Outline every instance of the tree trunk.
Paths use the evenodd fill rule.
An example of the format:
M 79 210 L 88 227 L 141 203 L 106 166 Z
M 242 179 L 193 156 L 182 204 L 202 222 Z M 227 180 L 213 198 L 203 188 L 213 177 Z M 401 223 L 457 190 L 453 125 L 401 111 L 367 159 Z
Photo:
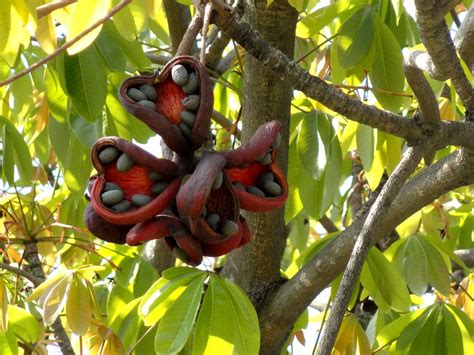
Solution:
M 284 208 L 264 214 L 245 213 L 245 216 L 253 235 L 253 241 L 247 246 L 231 253 L 228 260 L 223 269 L 222 274 L 240 285 L 249 296 L 258 311 L 273 289 L 282 282 L 280 274 L 280 264 L 286 243 L 287 231 L 284 222 Z M 252 56 L 248 55 L 245 58 L 244 83 L 244 96 L 242 102 L 242 122 L 243 126 L 242 141 L 247 142 L 254 132 L 262 123 L 273 120 L 278 120 L 283 124 L 282 141 L 278 154 L 279 164 L 286 172 L 288 159 L 288 137 L 292 88 L 283 82 L 274 74 Z M 245 11 L 248 21 L 259 30 L 267 40 L 290 57 L 293 57 L 297 11 L 285 1 L 277 0 L 267 7 L 267 0 L 245 1 Z M 271 335 L 261 333 L 261 353 L 273 353 L 280 350 L 271 347 L 275 342 Z M 282 343 L 285 339 L 280 339 L 277 343 Z

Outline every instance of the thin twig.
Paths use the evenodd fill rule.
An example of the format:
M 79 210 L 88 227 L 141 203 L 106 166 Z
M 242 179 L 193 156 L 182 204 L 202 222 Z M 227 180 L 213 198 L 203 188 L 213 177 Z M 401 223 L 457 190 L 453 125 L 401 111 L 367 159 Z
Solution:
M 176 56 L 187 54 L 191 54 L 195 39 L 202 27 L 203 21 L 199 14 L 200 13 L 196 13 L 192 19 L 190 23 L 176 52 Z
M 354 90 L 363 90 L 367 91 L 368 90 L 376 92 L 378 92 L 394 96 L 406 97 L 413 98 L 413 96 L 414 95 L 397 92 L 371 87 L 367 85 L 359 86 L 354 85 L 336 84 L 332 84 L 332 86 L 339 88 L 349 89 Z
M 207 35 L 209 28 L 210 19 L 212 11 L 212 3 L 208 3 L 205 5 L 204 16 L 202 31 L 202 38 L 200 56 L 200 60 L 203 65 L 205 65 L 206 55 L 205 57 L 207 42 Z
M 33 284 L 35 288 L 40 285 L 42 281 L 34 276 L 28 272 L 19 268 L 11 266 L 5 263 L 0 263 L 0 269 L 3 269 L 12 272 L 29 280 Z
M 59 1 L 53 2 L 38 6 L 36 9 L 37 13 L 37 18 L 39 19 L 43 17 L 48 15 L 54 11 L 65 7 L 78 1 L 76 0 L 63 0 Z
M 123 0 L 113 8 L 111 10 L 108 14 L 97 21 L 79 34 L 68 42 L 67 42 L 62 46 L 58 48 L 53 52 L 41 59 L 37 62 L 29 67 L 21 71 L 9 78 L 1 82 L 0 83 L 0 87 L 4 86 L 11 83 L 24 76 L 32 72 L 56 57 L 76 43 L 96 28 L 103 24 L 119 11 L 130 3 L 133 0 Z

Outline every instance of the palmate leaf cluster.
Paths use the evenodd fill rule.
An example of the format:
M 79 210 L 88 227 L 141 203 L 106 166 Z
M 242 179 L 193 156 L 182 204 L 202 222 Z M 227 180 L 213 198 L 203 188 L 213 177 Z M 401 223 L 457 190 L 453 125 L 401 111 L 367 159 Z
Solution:
M 168 23 L 160 0 L 140 0 L 132 2 L 108 21 L 42 67 L 0 88 L 0 171 L 2 182 L 0 240 L 1 262 L 28 268 L 24 256 L 26 243 L 35 239 L 47 281 L 35 288 L 26 279 L 0 267 L 0 352 L 18 354 L 26 348 L 43 354 L 51 343 L 54 322 L 60 318 L 75 349 L 86 349 L 91 353 L 146 353 L 153 349 L 160 353 L 225 353 L 257 354 L 260 334 L 256 312 L 244 292 L 230 281 L 211 272 L 181 267 L 167 269 L 160 278 L 150 262 L 141 257 L 141 249 L 101 243 L 83 229 L 82 212 L 86 203 L 83 194 L 92 171 L 90 149 L 98 137 L 112 135 L 145 144 L 153 133 L 141 122 L 126 112 L 116 95 L 122 80 L 139 71 L 156 71 L 162 64 L 152 63 L 150 54 L 169 55 L 170 45 Z M 398 238 L 389 248 L 371 249 L 335 345 L 335 353 L 344 354 L 379 350 L 389 353 L 458 354 L 473 353 L 474 288 L 472 272 L 455 253 L 456 249 L 473 249 L 473 186 L 451 191 L 405 220 L 396 230 Z M 342 117 L 295 91 L 291 109 L 288 177 L 290 192 L 285 209 L 285 220 L 290 230 L 281 273 L 289 279 L 340 233 L 327 233 L 317 221 L 328 216 L 340 230 L 351 224 L 357 212 L 353 201 L 357 197 L 364 201 L 394 169 L 406 147 L 402 139 Z M 314 0 L 290 0 L 299 13 L 294 59 L 312 74 L 342 88 L 349 94 L 382 108 L 412 117 L 418 105 L 404 78 L 402 48 L 421 48 L 417 25 L 402 1 L 340 0 L 328 4 Z M 119 1 L 81 1 L 38 18 L 37 7 L 50 1 L 2 0 L 0 4 L 0 80 L 6 79 L 48 55 L 108 13 Z M 235 51 L 239 54 L 225 70 L 214 73 L 215 110 L 232 121 L 238 121 L 244 89 L 243 82 L 245 52 L 231 42 L 223 54 Z M 465 111 L 451 84 L 428 79 L 438 101 L 442 120 L 458 121 Z M 290 333 L 287 344 L 305 343 L 309 352 L 316 336 L 305 329 L 321 323 L 323 312 L 316 316 L 303 315 Z M 230 130 L 213 123 L 218 148 L 224 149 L 236 144 Z M 367 325 L 360 322 L 355 311 L 368 298 L 378 306 Z M 225 264 L 225 258 L 207 260 L 208 269 Z M 456 148 L 449 147 L 436 152 L 435 162 Z M 456 10 L 462 15 L 472 2 L 463 0 Z M 340 276 L 330 284 L 332 301 L 340 281 Z M 178 1 L 191 9 L 191 0 Z

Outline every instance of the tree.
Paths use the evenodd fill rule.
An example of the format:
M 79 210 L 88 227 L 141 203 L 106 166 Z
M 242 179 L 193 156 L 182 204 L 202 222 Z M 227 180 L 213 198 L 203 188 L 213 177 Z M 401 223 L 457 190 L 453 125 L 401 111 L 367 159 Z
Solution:
M 469 1 L 415 1 L 413 11 L 401 1 L 338 1 L 262 0 L 233 2 L 174 0 L 54 1 L 7 0 L 0 3 L 1 170 L 3 187 L 1 206 L 0 341 L 3 353 L 42 351 L 56 339 L 62 352 L 148 353 L 153 346 L 157 352 L 278 353 L 306 337 L 309 350 L 316 340 L 308 331 L 308 309 L 318 308 L 322 331 L 317 354 L 381 351 L 433 354 L 473 352 L 473 268 L 474 94 L 472 87 L 474 8 Z M 212 130 L 218 150 L 246 143 L 262 123 L 277 119 L 283 127 L 277 163 L 288 173 L 289 193 L 285 208 L 263 214 L 245 213 L 254 240 L 224 257 L 205 259 L 203 269 L 186 267 L 170 253 L 162 239 L 137 248 L 99 241 L 86 230 L 81 217 L 87 202 L 83 195 L 92 172 L 90 151 L 98 137 L 115 136 L 145 144 L 155 133 L 123 107 L 116 92 L 127 76 L 156 71 L 178 54 L 191 53 L 204 62 L 213 81 L 214 104 Z M 325 306 L 311 304 L 326 288 L 332 292 Z M 173 153 L 163 146 L 163 156 L 170 158 Z

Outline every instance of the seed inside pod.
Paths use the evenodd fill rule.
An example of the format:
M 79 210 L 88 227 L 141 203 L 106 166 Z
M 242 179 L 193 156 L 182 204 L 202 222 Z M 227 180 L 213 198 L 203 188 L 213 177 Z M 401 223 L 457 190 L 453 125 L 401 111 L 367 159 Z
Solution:
M 161 179 L 161 174 L 155 171 L 149 171 L 148 174 L 148 178 L 153 181 L 156 181 Z
M 207 216 L 206 220 L 210 227 L 214 230 L 216 229 L 218 224 L 220 220 L 220 219 L 219 215 L 215 214 L 211 214 Z
M 147 84 L 145 84 L 139 87 L 140 91 L 144 93 L 146 95 L 146 99 L 155 102 L 157 98 L 157 93 L 155 87 L 152 87 L 154 86 Z
M 200 100 L 199 95 L 190 95 L 188 96 L 182 100 L 182 103 L 187 109 L 192 110 L 196 110 L 199 106 L 199 102 Z
M 138 104 L 149 109 L 156 111 L 156 104 L 153 102 L 145 99 L 145 100 L 138 101 L 137 104 Z
M 133 194 L 131 198 L 133 204 L 137 206 L 144 206 L 153 200 L 152 199 L 150 196 L 139 194 Z
M 277 149 L 280 146 L 281 142 L 281 136 L 280 132 L 278 132 L 275 137 L 273 141 L 272 146 L 273 149 Z
M 207 210 L 206 207 L 204 207 L 201 215 L 202 215 L 203 218 L 205 218 L 207 214 Z
M 104 187 L 104 193 L 105 191 L 116 190 L 121 190 L 122 192 L 122 188 L 118 185 L 114 183 L 110 182 L 107 182 Z
M 269 180 L 268 180 L 263 183 L 263 187 L 268 194 L 272 196 L 279 196 L 281 193 L 281 186 L 277 183 L 273 181 Z
M 238 189 L 241 190 L 245 191 L 245 186 L 241 183 L 237 181 L 235 181 L 234 183 L 233 181 L 233 186 Z
M 216 177 L 211 188 L 215 190 L 220 188 L 222 184 L 223 180 L 223 175 L 222 170 Z
M 269 152 L 265 154 L 259 161 L 259 163 L 263 165 L 267 165 L 271 163 L 272 162 L 271 153 Z
M 192 127 L 194 123 L 195 119 L 195 115 L 193 112 L 186 110 L 181 112 L 180 113 L 180 117 L 182 122 L 186 123 L 188 126 Z
M 254 186 L 248 186 L 247 188 L 246 186 L 246 191 L 249 193 L 259 197 L 265 197 L 265 195 L 263 191 L 258 188 Z
M 153 185 L 151 189 L 152 193 L 157 194 L 159 194 L 165 190 L 169 184 L 168 182 L 161 182 Z
M 263 185 L 265 181 L 274 181 L 274 174 L 272 172 L 268 171 L 267 171 L 263 173 L 260 178 L 260 184 L 262 184 Z
M 130 170 L 135 164 L 131 157 L 130 157 L 125 153 L 124 153 L 118 158 L 116 166 L 118 171 L 122 172 L 126 172 Z
M 136 88 L 131 88 L 127 91 L 127 95 L 132 99 L 135 101 L 138 101 L 147 100 L 147 96 L 143 92 Z
M 190 138 L 191 136 L 191 128 L 188 126 L 183 122 L 182 121 L 179 125 L 179 128 L 182 133 L 186 138 Z
M 191 94 L 195 92 L 198 87 L 198 79 L 196 73 L 193 72 L 189 74 L 189 77 L 187 82 L 183 87 L 183 92 L 187 94 Z
M 222 229 L 222 233 L 227 236 L 232 235 L 238 232 L 239 228 L 237 224 L 234 222 L 230 220 L 226 220 L 223 225 Z
M 116 159 L 119 154 L 119 151 L 114 147 L 109 146 L 109 147 L 104 148 L 99 154 L 98 156 L 101 162 L 105 164 L 107 164 L 111 162 L 115 159 Z
M 113 205 L 123 200 L 124 196 L 124 193 L 120 190 L 112 190 L 104 192 L 101 195 L 102 202 L 107 205 Z
M 111 209 L 116 212 L 123 212 L 128 211 L 131 207 L 132 205 L 130 201 L 126 200 L 122 200 L 122 201 L 112 206 Z
M 190 259 L 189 257 L 184 250 L 177 246 L 176 245 L 173 249 L 173 255 L 178 259 L 186 263 L 190 261 Z
M 186 68 L 182 65 L 178 64 L 172 67 L 171 73 L 172 79 L 177 85 L 182 86 L 186 84 L 188 80 L 188 72 Z

